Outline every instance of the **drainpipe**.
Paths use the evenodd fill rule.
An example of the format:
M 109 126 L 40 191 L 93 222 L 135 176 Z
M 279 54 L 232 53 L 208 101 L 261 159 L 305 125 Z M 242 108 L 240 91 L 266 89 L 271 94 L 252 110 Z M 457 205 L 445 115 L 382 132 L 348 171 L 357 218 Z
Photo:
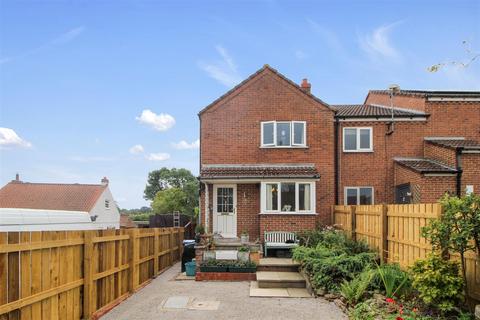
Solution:
M 340 127 L 339 124 L 339 120 L 336 116 L 335 118 L 334 127 L 334 172 L 335 170 L 334 177 L 335 201 L 335 205 L 339 204 L 339 161 L 338 157 L 339 137 L 339 131 Z
M 463 172 L 461 158 L 462 150 L 464 149 L 460 148 L 457 148 L 456 151 L 456 168 L 457 172 L 456 181 L 456 193 L 458 197 L 461 197 L 462 193 L 461 187 L 462 175 Z

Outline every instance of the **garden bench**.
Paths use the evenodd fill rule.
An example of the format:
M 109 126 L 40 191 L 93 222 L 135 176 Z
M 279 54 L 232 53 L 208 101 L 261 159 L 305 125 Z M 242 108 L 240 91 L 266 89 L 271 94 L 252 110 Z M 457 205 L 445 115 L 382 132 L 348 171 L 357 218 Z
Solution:
M 295 233 L 291 232 L 276 231 L 272 232 L 264 232 L 264 249 L 265 257 L 267 257 L 267 249 L 290 249 L 298 246 L 298 240 Z M 287 241 L 292 241 L 292 243 L 287 243 Z

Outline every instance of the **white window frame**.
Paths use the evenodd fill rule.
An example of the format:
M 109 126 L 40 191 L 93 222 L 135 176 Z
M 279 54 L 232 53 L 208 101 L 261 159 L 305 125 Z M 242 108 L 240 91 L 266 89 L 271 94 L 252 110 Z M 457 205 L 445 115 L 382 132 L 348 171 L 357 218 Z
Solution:
M 261 136 L 260 147 L 263 148 L 307 148 L 307 121 L 261 121 Z M 277 123 L 290 123 L 290 145 L 282 146 L 277 145 Z M 304 144 L 298 144 L 294 143 L 294 127 L 295 123 L 302 123 L 304 128 L 303 132 L 304 138 Z M 269 124 L 273 122 L 273 144 L 264 144 L 264 124 Z
M 374 187 L 368 186 L 361 186 L 359 187 L 344 187 L 344 205 L 347 205 L 347 190 L 350 189 L 355 189 L 356 191 L 356 195 L 357 201 L 356 205 L 360 205 L 360 189 L 363 188 L 368 188 L 372 190 L 372 201 L 371 205 L 374 205 L 375 203 L 375 194 Z
M 343 152 L 347 153 L 350 152 L 373 152 L 373 127 L 343 127 L 342 136 L 343 148 Z M 345 149 L 345 133 L 346 129 L 356 129 L 356 144 L 357 148 L 354 150 L 349 150 Z M 361 129 L 365 129 L 369 130 L 370 134 L 370 147 L 368 148 L 361 148 L 360 145 L 360 131 Z
M 276 181 L 265 181 L 261 183 L 261 200 L 261 214 L 316 214 L 316 194 L 315 187 L 316 183 L 311 181 L 297 180 L 292 181 L 288 180 L 278 180 Z M 295 206 L 296 206 L 294 211 L 281 211 L 281 183 L 295 183 Z M 278 188 L 277 206 L 278 210 L 267 210 L 266 191 L 266 184 L 277 184 Z M 299 184 L 310 184 L 310 210 L 299 210 Z

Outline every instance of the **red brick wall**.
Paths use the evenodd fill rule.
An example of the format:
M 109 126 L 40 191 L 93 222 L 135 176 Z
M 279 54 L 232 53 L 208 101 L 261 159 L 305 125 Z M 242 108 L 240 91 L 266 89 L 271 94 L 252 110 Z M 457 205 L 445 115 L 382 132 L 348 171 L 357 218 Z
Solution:
M 480 141 L 480 102 L 453 102 L 429 101 L 426 105 L 426 112 L 430 114 L 428 129 L 425 133 L 425 136 L 439 136 L 466 137 L 464 138 Z
M 260 214 L 260 228 L 261 240 L 263 241 L 265 231 L 278 231 L 297 232 L 307 230 L 315 229 L 317 224 L 317 220 L 315 215 L 305 215 L 271 214 Z
M 395 122 L 395 129 L 393 134 L 387 136 L 387 124 L 384 122 L 341 122 L 339 154 L 340 168 L 340 192 L 339 199 L 340 204 L 344 204 L 344 187 L 350 186 L 354 187 L 363 186 L 373 186 L 375 195 L 374 200 L 376 204 L 385 203 L 393 203 L 394 199 L 394 179 L 393 168 L 394 164 L 393 157 L 421 157 L 423 153 L 423 132 L 427 123 L 418 121 L 408 122 Z M 373 152 L 363 152 L 353 153 L 343 152 L 343 127 L 373 127 Z
M 425 141 L 424 146 L 424 156 L 427 158 L 436 160 L 455 168 L 457 164 L 456 163 L 456 149 L 447 148 L 430 143 L 427 141 Z
M 462 194 L 466 193 L 465 192 L 466 185 L 474 185 L 474 194 L 480 194 L 480 154 L 469 153 L 464 153 L 461 155 L 462 169 L 463 167 L 462 182 Z
M 260 237 L 259 226 L 260 198 L 260 184 L 237 184 L 237 231 L 238 237 L 244 231 L 248 232 L 250 237 L 250 241 L 254 241 Z
M 394 105 L 399 107 L 417 110 L 420 111 L 425 111 L 425 100 L 423 97 L 408 95 L 397 95 L 393 97 L 393 101 Z M 376 104 L 386 106 L 390 106 L 390 98 L 389 94 L 385 94 L 375 93 L 370 92 L 367 96 L 366 101 L 365 99 L 365 104 Z
M 330 207 L 334 202 L 334 142 L 333 111 L 302 93 L 268 69 L 260 74 L 238 90 L 238 91 L 201 114 L 201 148 L 200 155 L 202 164 L 244 164 L 267 163 L 314 163 L 321 177 L 316 184 L 316 209 L 319 214 L 318 219 L 324 222 L 328 222 L 330 218 Z M 307 141 L 308 148 L 260 148 L 260 142 L 261 122 L 270 120 L 298 120 L 307 122 Z

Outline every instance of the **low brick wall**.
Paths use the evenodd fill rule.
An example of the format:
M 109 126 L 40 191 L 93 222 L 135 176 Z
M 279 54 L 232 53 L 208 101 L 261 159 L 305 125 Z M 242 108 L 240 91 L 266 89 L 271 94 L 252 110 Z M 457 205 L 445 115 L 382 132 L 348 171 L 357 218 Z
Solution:
M 256 273 L 245 273 L 223 272 L 197 272 L 195 278 L 196 281 L 256 281 Z

